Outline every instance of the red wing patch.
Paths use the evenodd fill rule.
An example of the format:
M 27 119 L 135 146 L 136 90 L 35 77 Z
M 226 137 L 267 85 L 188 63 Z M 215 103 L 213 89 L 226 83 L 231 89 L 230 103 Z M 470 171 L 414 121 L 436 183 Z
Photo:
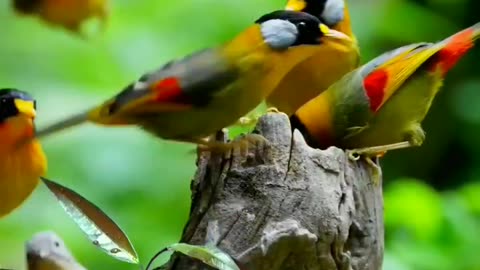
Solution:
M 178 79 L 173 77 L 169 77 L 162 80 L 154 84 L 151 89 L 155 92 L 156 95 L 154 99 L 155 102 L 164 103 L 172 103 L 189 104 L 189 98 L 183 92 Z
M 370 102 L 370 107 L 371 111 L 376 112 L 380 107 L 383 101 L 384 96 L 385 92 L 385 88 L 387 84 L 388 78 L 388 73 L 384 70 L 380 69 L 370 74 L 364 79 L 363 83 L 365 90 Z
M 453 68 L 460 58 L 464 56 L 474 45 L 475 32 L 473 28 L 469 28 L 453 36 L 448 40 L 444 48 L 439 51 L 435 56 L 431 65 L 430 70 L 435 72 L 440 66 L 443 76 L 452 68 Z

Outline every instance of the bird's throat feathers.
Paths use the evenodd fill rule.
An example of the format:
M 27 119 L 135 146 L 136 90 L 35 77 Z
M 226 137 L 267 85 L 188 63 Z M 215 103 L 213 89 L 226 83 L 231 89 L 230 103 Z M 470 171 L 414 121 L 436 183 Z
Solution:
M 26 117 L 17 117 L 19 116 L 9 119 L 4 122 L 0 123 L 0 134 L 2 142 L 0 145 L 0 152 L 4 150 L 8 151 L 17 144 L 22 141 L 28 140 L 29 138 L 33 138 L 35 130 L 34 129 L 33 119 Z

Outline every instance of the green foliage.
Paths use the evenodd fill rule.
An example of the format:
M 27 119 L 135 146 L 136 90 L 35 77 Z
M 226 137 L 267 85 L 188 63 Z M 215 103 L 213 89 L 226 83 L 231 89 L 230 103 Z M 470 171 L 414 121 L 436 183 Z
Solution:
M 385 194 L 385 209 L 387 209 L 385 216 L 385 222 L 387 226 L 398 227 L 404 228 L 408 232 L 418 239 L 428 241 L 433 239 L 440 229 L 440 225 L 442 220 L 441 199 L 439 195 L 430 187 L 414 180 L 406 180 L 400 180 L 391 185 Z
M 461 187 L 459 192 L 447 192 L 437 193 L 428 186 L 418 181 L 407 179 L 392 184 L 385 194 L 385 213 L 387 254 L 384 269 L 393 270 L 407 269 L 424 270 L 441 270 L 445 269 L 472 270 L 480 269 L 480 263 L 477 252 L 480 248 L 478 237 L 480 225 L 480 215 L 474 212 L 475 203 L 472 204 L 472 192 L 478 191 L 478 184 L 469 184 Z M 475 199 L 478 204 L 478 198 Z
M 232 258 L 227 254 L 211 243 L 203 246 L 193 245 L 182 243 L 174 243 L 158 253 L 150 262 L 153 263 L 157 256 L 161 254 L 166 251 L 174 251 L 182 254 L 194 259 L 198 260 L 207 265 L 219 270 L 240 270 L 240 269 Z M 151 269 L 148 264 L 146 270 Z
M 16 16 L 9 7 L 10 1 L 0 1 L 0 17 L 2 24 L 0 43 L 0 81 L 2 87 L 17 87 L 30 92 L 37 98 L 39 110 L 38 125 L 44 125 L 73 112 L 87 108 L 113 94 L 145 72 L 154 69 L 172 58 L 228 40 L 262 14 L 283 7 L 285 0 L 261 0 L 227 1 L 207 0 L 149 1 L 111 0 L 111 15 L 105 33 L 87 41 L 79 39 L 60 29 L 47 26 L 36 18 Z M 382 161 L 385 177 L 386 252 L 384 270 L 480 270 L 479 249 L 480 221 L 480 157 L 480 102 L 478 73 L 480 50 L 476 47 L 450 73 L 426 121 L 427 140 L 421 148 L 389 152 Z M 189 187 L 195 167 L 192 145 L 162 141 L 133 128 L 118 128 L 106 129 L 91 125 L 84 125 L 47 139 L 43 143 L 49 159 L 49 172 L 47 176 L 91 199 L 113 218 L 129 236 L 142 261 L 146 261 L 158 250 L 178 241 L 189 212 L 190 196 Z M 362 63 L 385 51 L 408 43 L 439 40 L 479 20 L 478 13 L 480 2 L 473 0 L 369 0 L 349 2 L 353 28 L 362 47 Z M 36 232 L 43 230 L 53 230 L 62 237 L 80 262 L 90 269 L 137 269 L 133 266 L 116 261 L 92 246 L 45 188 L 41 185 L 22 207 L 0 222 L 0 266 L 25 270 L 24 242 Z M 235 128 L 234 135 L 244 131 Z

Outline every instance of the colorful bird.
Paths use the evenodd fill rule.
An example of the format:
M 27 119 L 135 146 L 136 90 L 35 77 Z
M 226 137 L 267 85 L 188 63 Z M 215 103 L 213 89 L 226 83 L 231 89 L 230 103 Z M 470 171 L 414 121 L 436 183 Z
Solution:
M 349 151 L 352 160 L 364 156 L 371 165 L 376 166 L 370 158 L 380 156 L 389 150 L 421 145 L 426 137 L 421 124 L 442 84 L 446 74 L 474 45 L 474 41 L 480 36 L 480 22 L 471 27 L 459 32 L 448 38 L 437 43 L 420 43 L 404 46 L 385 53 L 346 75 L 327 90 L 303 106 L 291 117 L 292 125 L 302 131 L 311 143 L 321 148 L 325 148 L 332 145 L 347 149 L 354 149 Z
M 108 126 L 123 125 L 136 125 L 147 131 L 165 139 L 194 143 L 206 146 L 212 150 L 219 149 L 223 152 L 231 150 L 232 144 L 222 144 L 206 141 L 206 137 L 225 127 L 234 124 L 236 120 L 256 107 L 268 96 L 284 75 L 296 64 L 309 57 L 314 50 L 304 50 L 305 47 L 316 47 L 331 39 L 349 39 L 346 35 L 330 29 L 313 16 L 306 13 L 280 10 L 265 15 L 258 19 L 256 23 L 222 46 L 199 51 L 179 60 L 169 62 L 159 69 L 143 76 L 136 82 L 129 85 L 120 93 L 97 107 L 38 131 L 37 136 L 40 137 L 86 121 Z M 259 135 L 250 134 L 244 138 L 256 142 L 262 141 Z
M 27 93 L 13 89 L 0 89 L 0 134 L 2 143 L 0 145 L 0 218 L 5 216 L 21 205 L 33 191 L 39 182 L 40 177 L 45 174 L 47 166 L 47 161 L 41 146 L 38 141 L 34 138 L 35 133 L 34 120 L 36 113 L 36 104 L 34 99 Z M 29 142 L 24 143 L 25 139 Z
M 82 22 L 95 17 L 99 19 L 102 28 L 105 28 L 105 26 L 108 14 L 108 0 L 13 0 L 13 9 L 22 14 L 35 15 L 48 23 L 61 26 L 66 29 L 82 36 L 81 31 Z
M 330 39 L 323 42 L 321 46 L 306 48 L 315 51 L 311 55 L 295 67 L 286 75 L 267 99 L 267 104 L 291 116 L 295 111 L 308 101 L 327 89 L 331 85 L 347 73 L 358 67 L 360 63 L 359 47 L 351 28 L 348 9 L 344 0 L 289 0 L 287 4 L 286 9 L 305 12 L 317 17 L 330 28 L 341 32 L 349 36 L 351 40 Z
M 27 262 L 28 270 L 87 270 L 83 266 L 79 264 L 70 252 L 61 238 L 53 232 L 49 231 L 46 231 L 35 234 L 26 244 Z

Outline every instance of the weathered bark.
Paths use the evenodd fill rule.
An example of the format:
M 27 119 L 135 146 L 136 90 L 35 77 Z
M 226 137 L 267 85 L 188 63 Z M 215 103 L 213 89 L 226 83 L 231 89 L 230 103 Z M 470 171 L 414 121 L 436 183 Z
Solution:
M 217 237 L 217 246 L 238 261 L 242 269 L 249 270 L 338 270 L 380 270 L 382 265 L 384 241 L 382 188 L 372 184 L 370 168 L 364 161 L 351 162 L 342 150 L 332 147 L 324 151 L 310 148 L 298 131 L 292 132 L 287 116 L 283 114 L 267 114 L 257 124 L 256 131 L 269 140 L 269 146 L 246 157 L 236 155 L 229 159 L 208 153 L 202 154 L 198 160 L 198 169 L 192 184 L 192 202 L 190 218 L 184 230 L 181 242 L 199 245 L 204 245 L 209 237 Z M 182 255 L 174 255 L 162 269 L 178 270 L 213 269 Z

